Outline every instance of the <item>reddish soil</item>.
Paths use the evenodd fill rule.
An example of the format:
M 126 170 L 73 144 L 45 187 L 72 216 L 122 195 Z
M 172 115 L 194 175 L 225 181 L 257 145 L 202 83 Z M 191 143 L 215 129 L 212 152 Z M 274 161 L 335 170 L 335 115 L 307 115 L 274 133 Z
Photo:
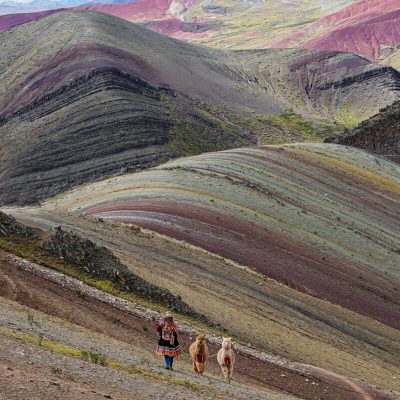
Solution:
M 113 207 L 128 213 L 131 208 L 132 214 L 117 218 L 123 222 L 136 224 L 140 226 L 196 245 L 245 265 L 253 266 L 267 276 L 305 293 L 343 306 L 356 312 L 373 318 L 395 328 L 400 329 L 400 310 L 397 302 L 390 301 L 377 283 L 377 281 L 387 282 L 387 288 L 400 285 L 397 281 L 390 283 L 387 277 L 374 271 L 369 271 L 363 266 L 336 255 L 330 255 L 317 248 L 313 248 L 280 233 L 258 227 L 245 219 L 229 217 L 215 213 L 211 207 L 201 209 L 197 207 L 197 213 L 201 213 L 201 218 L 196 218 L 196 214 L 190 204 L 178 201 L 174 205 L 160 204 L 153 199 L 146 201 L 144 198 L 142 203 L 126 203 L 116 202 L 104 208 L 93 208 L 90 213 L 98 213 L 105 211 L 110 215 Z M 174 224 L 161 224 L 163 217 Z M 192 227 L 195 220 L 199 222 L 194 232 Z M 329 269 L 335 273 L 326 273 Z
M 99 66 L 113 68 L 117 68 L 126 73 L 143 78 L 147 80 L 157 81 L 157 73 L 154 68 L 137 55 L 131 53 L 114 47 L 101 44 L 82 44 L 60 51 L 55 57 L 50 59 L 13 90 L 3 99 L 0 110 L 2 114 L 9 114 L 13 112 L 18 108 L 25 105 L 45 92 L 53 91 L 58 88 L 67 81 L 71 81 L 75 78 L 81 76 L 91 69 Z M 28 82 L 31 82 L 29 94 L 28 95 L 24 89 Z M 71 64 L 68 60 L 79 58 L 79 61 Z M 62 69 L 56 67 L 66 64 Z M 84 57 L 78 57 L 83 54 Z
M 111 4 L 104 4 L 89 6 L 72 7 L 67 9 L 82 10 L 92 10 L 116 16 L 129 21 L 153 21 L 166 19 L 167 20 L 171 19 L 173 15 L 169 15 L 169 10 L 173 2 L 175 7 L 179 2 L 181 5 L 181 12 L 197 4 L 198 0 L 181 0 L 177 1 L 167 0 L 141 0 L 143 1 Z M 2 31 L 22 24 L 40 19 L 57 12 L 67 10 L 64 8 L 37 12 L 11 14 L 0 16 L 0 31 Z
M 93 10 L 109 14 L 132 21 L 138 19 L 158 19 L 164 16 L 167 11 L 172 4 L 172 0 L 144 0 L 132 3 L 110 4 L 104 4 L 92 6 L 83 6 L 74 8 L 74 9 L 87 10 Z
M 133 197 L 126 200 L 115 201 L 90 208 L 89 213 L 97 215 L 104 213 L 110 216 L 115 212 L 116 219 L 137 225 L 191 243 L 244 265 L 248 265 L 254 267 L 267 276 L 308 294 L 339 305 L 382 322 L 394 328 L 400 329 L 400 316 L 399 297 L 395 288 L 400 286 L 399 281 L 382 273 L 368 269 L 363 265 L 338 254 L 329 253 L 325 249 L 316 247 L 278 231 L 262 226 L 244 217 L 224 213 L 212 206 L 204 206 L 174 199 L 173 203 L 167 198 L 147 198 Z M 302 156 L 292 154 L 291 168 L 285 172 L 300 174 L 304 177 L 304 185 L 317 185 L 322 182 L 324 192 L 339 203 L 346 197 L 356 204 L 377 214 L 377 218 L 393 223 L 400 222 L 399 216 L 393 212 L 398 206 L 387 198 L 383 204 L 380 196 L 362 184 L 359 185 L 360 190 L 346 191 L 326 180 L 321 182 L 327 174 L 332 174 L 328 167 L 311 159 L 308 160 L 309 172 L 302 171 L 296 167 L 301 161 Z M 340 181 L 350 186 L 354 179 L 338 169 L 333 172 Z M 317 209 L 307 210 L 302 211 L 317 214 L 322 218 L 326 217 Z M 276 198 L 286 204 L 292 200 Z M 267 158 L 259 157 L 260 161 L 268 162 Z M 274 169 L 279 165 L 279 161 L 274 161 Z M 370 237 L 371 240 L 379 241 L 379 237 Z M 282 164 L 282 170 L 286 169 L 288 164 Z M 317 175 L 311 171 L 321 171 Z M 378 209 L 375 204 L 381 204 Z
M 381 49 L 382 45 L 389 46 L 394 46 L 400 42 L 400 30 L 399 26 L 400 13 L 398 0 L 360 0 L 352 3 L 338 12 L 328 15 L 276 44 L 276 47 L 285 47 L 294 41 L 299 43 L 304 42 L 301 46 L 305 48 L 344 51 L 351 52 L 363 56 L 370 60 L 377 60 L 381 55 Z M 320 27 L 324 28 L 325 32 L 314 39 L 308 40 Z
M 6 253 L 0 250 L 0 295 L 46 313 L 125 342 L 139 344 L 145 348 L 151 349 L 155 347 L 157 338 L 154 328 L 151 323 L 114 308 L 107 304 L 89 297 L 80 298 L 78 294 L 62 287 L 50 281 L 44 280 L 21 270 L 9 260 Z M 345 378 L 324 372 L 313 373 L 310 368 L 310 373 L 304 374 L 239 354 L 235 370 L 235 379 L 241 382 L 272 389 L 282 392 L 296 395 L 304 399 L 346 400 L 359 399 L 389 399 L 383 395 L 374 393 L 370 389 L 353 383 Z M 220 373 L 215 357 L 209 359 L 207 369 L 209 374 L 216 375 Z M 186 350 L 189 346 L 190 338 L 184 335 L 180 335 L 180 340 Z M 179 370 L 179 363 L 185 362 L 189 363 L 188 355 L 184 355 L 176 364 Z M 211 356 L 217 352 L 217 348 L 211 345 L 210 352 Z M 20 368 L 14 364 L 13 368 Z
M 24 24 L 25 23 L 37 20 L 43 18 L 47 16 L 64 10 L 65 9 L 57 9 L 53 10 L 49 10 L 37 12 L 29 13 L 25 13 L 9 14 L 0 16 L 0 32 L 7 29 Z
M 306 43 L 303 47 L 311 49 L 323 49 L 330 50 L 345 51 L 361 55 L 372 61 L 378 60 L 381 55 L 381 46 L 394 46 L 400 42 L 400 27 L 399 23 L 400 17 L 400 9 L 386 14 L 380 15 L 365 22 L 357 23 L 351 26 L 347 25 L 341 28 L 339 27 L 328 33 Z

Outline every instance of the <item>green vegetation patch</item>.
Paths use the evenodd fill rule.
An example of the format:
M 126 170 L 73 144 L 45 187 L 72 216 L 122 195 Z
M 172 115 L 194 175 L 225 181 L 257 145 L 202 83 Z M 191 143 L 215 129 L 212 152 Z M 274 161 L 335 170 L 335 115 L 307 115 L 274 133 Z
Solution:
M 81 350 L 61 343 L 53 340 L 45 339 L 38 335 L 16 331 L 0 326 L 0 335 L 22 341 L 30 344 L 37 345 L 53 352 L 72 357 L 80 358 L 88 362 L 98 365 L 111 368 L 122 371 L 131 375 L 139 375 L 160 381 L 171 382 L 177 385 L 189 388 L 194 391 L 203 391 L 205 388 L 200 385 L 183 379 L 179 379 L 173 376 L 150 371 L 133 365 L 126 365 L 120 362 L 108 358 L 101 354 L 86 350 Z
M 241 129 L 232 125 L 223 120 L 218 113 L 212 112 L 213 108 L 202 103 L 198 102 L 193 108 L 189 108 L 180 104 L 178 105 L 167 96 L 163 96 L 163 100 L 169 110 L 172 123 L 170 130 L 170 141 L 169 146 L 171 150 L 176 151 L 182 156 L 189 156 L 199 154 L 206 152 L 226 150 L 250 144 L 248 139 L 242 135 Z
M 302 116 L 291 111 L 277 115 L 263 115 L 257 114 L 254 109 L 244 108 L 245 112 L 252 117 L 244 117 L 231 113 L 226 113 L 230 121 L 251 133 L 255 135 L 259 138 L 259 144 L 265 145 L 297 142 L 306 141 L 316 142 L 321 141 L 322 137 L 338 134 L 338 128 L 327 123 L 316 123 L 305 120 Z
M 288 112 L 279 115 L 263 116 L 258 117 L 259 120 L 265 122 L 282 131 L 286 134 L 297 136 L 306 141 L 319 141 L 320 137 L 319 133 L 317 129 L 310 121 L 306 121 L 302 116 L 293 112 Z
M 350 112 L 350 108 L 348 105 L 344 105 L 334 116 L 334 122 L 346 128 L 350 129 L 356 127 L 361 121 Z

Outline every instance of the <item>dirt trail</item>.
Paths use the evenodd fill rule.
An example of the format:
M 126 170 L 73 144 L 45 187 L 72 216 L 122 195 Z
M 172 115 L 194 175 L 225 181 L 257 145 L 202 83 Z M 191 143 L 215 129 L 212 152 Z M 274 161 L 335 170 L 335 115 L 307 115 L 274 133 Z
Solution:
M 24 307 L 14 302 L 0 299 L 0 324 L 11 329 L 17 329 L 23 332 L 32 332 L 74 347 L 90 349 L 128 364 L 134 364 L 163 374 L 159 360 L 154 355 L 156 336 L 152 319 L 155 315 L 150 311 L 144 314 L 128 312 L 115 307 L 112 296 L 105 295 L 103 301 L 90 295 L 91 291 L 96 290 L 78 282 L 75 289 L 69 283 L 70 278 L 63 279 L 61 274 L 51 271 L 47 278 L 33 274 L 21 268 L 15 257 L 0 251 L 0 266 L 2 273 L 0 277 L 0 295 L 6 298 L 14 299 L 28 307 Z M 348 385 L 343 385 L 344 378 L 337 375 L 332 379 L 333 375 L 320 369 L 316 375 L 308 366 L 294 369 L 261 360 L 245 354 L 239 354 L 235 377 L 233 399 L 251 394 L 256 399 L 260 395 L 255 388 L 268 391 L 268 398 L 263 394 L 260 398 L 289 399 L 293 395 L 306 399 L 322 399 L 371 400 L 366 397 L 359 397 L 359 393 L 348 389 Z M 223 382 L 215 358 L 211 358 L 207 368 L 207 385 L 220 390 L 227 390 Z M 198 380 L 191 371 L 189 359 L 186 355 L 177 361 L 177 376 L 190 382 L 204 384 L 204 380 Z M 193 338 L 186 334 L 181 334 L 180 338 L 185 350 Z M 389 398 L 373 392 L 366 386 L 366 394 L 373 393 L 373 399 Z M 214 354 L 219 348 L 211 344 L 209 353 Z M 27 314 L 32 312 L 35 323 L 29 322 Z M 54 275 L 58 275 L 58 283 L 54 280 Z M 282 394 L 269 394 L 271 390 Z
M 375 396 L 374 396 L 360 384 L 353 381 L 345 377 L 329 371 L 327 371 L 321 368 L 316 367 L 302 364 L 301 366 L 307 371 L 311 371 L 318 376 L 322 376 L 327 378 L 331 377 L 334 382 L 338 382 L 343 387 L 348 388 L 349 391 L 351 391 L 362 400 L 374 400 Z

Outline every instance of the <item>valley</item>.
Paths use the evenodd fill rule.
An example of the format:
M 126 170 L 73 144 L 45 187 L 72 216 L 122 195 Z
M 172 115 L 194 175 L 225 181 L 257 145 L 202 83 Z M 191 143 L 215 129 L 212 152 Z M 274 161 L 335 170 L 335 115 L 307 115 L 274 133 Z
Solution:
M 101 0 L 97 2 L 36 0 L 26 3 L 0 2 L 0 369 L 0 400 L 154 399 L 261 400 L 400 400 L 400 95 L 398 2 L 393 0 L 272 0 L 260 1 L 224 0 Z M 162 347 L 178 345 L 170 339 L 171 312 L 183 352 L 170 370 L 155 352 L 159 339 Z M 205 335 L 210 358 L 194 358 L 207 366 L 203 377 L 194 372 L 188 349 L 198 335 Z M 218 349 L 231 340 L 237 358 L 217 356 Z M 231 382 L 224 378 L 220 368 L 235 368 Z M 166 331 L 155 330 L 161 320 Z

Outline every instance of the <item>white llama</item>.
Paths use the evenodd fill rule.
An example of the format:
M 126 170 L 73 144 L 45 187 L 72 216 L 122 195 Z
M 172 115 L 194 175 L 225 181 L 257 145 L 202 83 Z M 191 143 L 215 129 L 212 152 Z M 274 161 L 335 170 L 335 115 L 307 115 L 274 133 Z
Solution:
M 218 351 L 217 358 L 218 362 L 221 367 L 224 377 L 227 378 L 229 383 L 231 379 L 235 362 L 235 354 L 232 348 L 232 338 L 223 338 L 222 348 Z

